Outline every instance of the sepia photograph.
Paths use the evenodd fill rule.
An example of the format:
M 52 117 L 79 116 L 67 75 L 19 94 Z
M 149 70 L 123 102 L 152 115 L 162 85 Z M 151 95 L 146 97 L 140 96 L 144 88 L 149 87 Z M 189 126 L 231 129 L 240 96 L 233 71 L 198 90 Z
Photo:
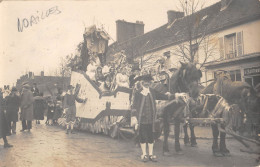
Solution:
M 55 1 L 21 0 L 0 0 L 0 152 L 0 167 L 149 167 L 260 167 L 260 0 L 89 0 L 59 0 Z

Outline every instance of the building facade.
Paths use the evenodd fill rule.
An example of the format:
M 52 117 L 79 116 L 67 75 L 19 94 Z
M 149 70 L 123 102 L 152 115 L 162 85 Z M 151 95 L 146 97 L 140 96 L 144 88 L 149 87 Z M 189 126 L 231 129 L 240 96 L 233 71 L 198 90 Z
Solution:
M 158 59 L 163 58 L 169 62 L 168 68 L 178 68 L 180 65 L 179 61 L 187 61 L 182 57 L 185 51 L 181 54 L 180 49 L 189 43 L 189 28 L 186 23 L 188 19 L 193 21 L 188 25 L 193 27 L 193 31 L 197 31 L 196 35 L 191 40 L 193 44 L 189 48 L 195 56 L 193 62 L 197 63 L 203 72 L 203 76 L 201 82 L 204 86 L 208 85 L 214 78 L 217 71 L 222 70 L 226 71 L 230 74 L 232 81 L 245 81 L 254 86 L 260 83 L 259 79 L 260 75 L 260 28 L 260 9 L 259 11 L 260 4 L 259 0 L 221 0 L 221 1 L 197 12 L 191 15 L 184 16 L 184 13 L 172 11 L 168 11 L 168 23 L 151 31 L 122 42 L 116 42 L 109 46 L 108 57 L 124 49 L 126 55 L 136 61 L 138 61 L 143 68 L 150 68 L 154 67 Z M 202 39 L 198 44 L 194 41 Z

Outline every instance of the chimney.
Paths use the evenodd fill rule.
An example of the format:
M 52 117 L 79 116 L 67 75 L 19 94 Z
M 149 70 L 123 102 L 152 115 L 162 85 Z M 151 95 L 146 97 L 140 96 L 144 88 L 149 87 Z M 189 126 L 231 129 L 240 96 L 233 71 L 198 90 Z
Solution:
M 45 76 L 44 75 L 44 71 L 41 71 L 41 77 Z
M 123 20 L 117 20 L 116 23 L 117 42 L 120 43 L 124 42 L 125 41 L 140 35 L 143 35 L 144 33 L 144 23 L 141 21 L 136 21 L 136 23 L 127 22 Z
M 170 11 L 167 11 L 168 20 L 168 24 L 172 23 L 174 20 L 184 17 L 184 12 L 180 12 L 172 10 L 168 10 Z
M 221 10 L 223 10 L 227 8 L 232 1 L 233 0 L 221 0 Z
M 29 78 L 32 78 L 33 74 L 32 72 L 29 72 Z

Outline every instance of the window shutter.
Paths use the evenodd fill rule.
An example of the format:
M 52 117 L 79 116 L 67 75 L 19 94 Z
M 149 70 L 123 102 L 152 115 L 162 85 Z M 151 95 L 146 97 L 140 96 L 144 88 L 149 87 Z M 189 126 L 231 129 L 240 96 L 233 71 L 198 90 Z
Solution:
M 219 39 L 219 44 L 220 58 L 223 59 L 224 59 L 224 43 L 223 45 L 224 40 L 223 42 L 223 37 L 222 37 L 220 38 Z
M 237 35 L 237 56 L 240 57 L 238 56 L 243 56 L 243 32 L 241 31 L 242 32 L 238 32 Z

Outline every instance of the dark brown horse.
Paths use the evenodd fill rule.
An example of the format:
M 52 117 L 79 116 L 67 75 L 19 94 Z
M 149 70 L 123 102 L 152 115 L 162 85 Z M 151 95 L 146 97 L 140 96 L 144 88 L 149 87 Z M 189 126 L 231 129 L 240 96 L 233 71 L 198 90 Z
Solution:
M 259 97 L 257 97 L 256 90 L 250 85 L 245 82 L 238 81 L 232 82 L 230 78 L 226 77 L 220 77 L 214 82 L 213 82 L 200 93 L 205 94 L 214 94 L 222 96 L 228 103 L 229 105 L 236 104 L 238 105 L 242 113 L 243 118 L 245 123 L 246 119 L 249 121 L 250 117 L 253 113 L 255 113 L 259 112 Z M 234 129 L 241 132 L 245 130 L 242 125 L 240 129 Z
M 201 107 L 196 106 L 197 113 L 201 113 L 196 117 L 202 118 L 206 118 L 213 114 L 212 113 L 216 112 L 220 113 L 218 118 L 223 118 L 229 121 L 227 126 L 227 122 L 220 124 L 214 124 L 216 123 L 211 124 L 212 129 L 213 133 L 213 141 L 212 150 L 215 156 L 229 156 L 230 154 L 229 150 L 226 147 L 225 140 L 226 132 L 224 131 L 219 132 L 219 128 L 226 130 L 226 129 L 234 131 L 242 131 L 244 126 L 243 125 L 243 119 L 252 117 L 252 115 L 258 112 L 259 114 L 259 97 L 256 96 L 256 92 L 251 86 L 246 83 L 242 82 L 233 82 L 227 77 L 218 78 L 217 82 L 212 82 L 209 86 L 202 90 L 202 93 L 207 95 L 201 95 L 201 97 L 207 97 L 207 100 L 202 101 Z M 220 100 L 222 101 L 222 105 L 226 105 L 226 107 L 222 106 L 223 110 L 217 111 L 219 110 Z M 191 133 L 195 136 L 194 133 L 194 129 L 191 129 Z M 220 141 L 218 144 L 218 137 L 220 133 Z M 187 132 L 185 132 L 185 136 L 188 136 Z M 224 117 L 222 112 L 226 113 Z M 259 120 L 259 117 L 256 118 Z
M 199 87 L 198 82 L 202 75 L 200 70 L 197 69 L 195 65 L 190 63 L 186 64 L 187 63 L 181 63 L 181 67 L 176 71 L 170 79 L 170 92 L 171 94 L 182 93 L 186 93 L 191 95 L 194 96 L 198 95 L 198 89 Z M 175 151 L 180 154 L 182 154 L 179 141 L 180 126 L 181 120 L 185 117 L 184 112 L 186 105 L 180 100 L 175 99 L 167 104 L 163 110 L 162 117 L 163 118 L 164 136 L 163 151 L 164 155 L 169 155 L 169 151 L 168 142 L 170 122 L 174 120 L 174 124 L 175 146 Z

